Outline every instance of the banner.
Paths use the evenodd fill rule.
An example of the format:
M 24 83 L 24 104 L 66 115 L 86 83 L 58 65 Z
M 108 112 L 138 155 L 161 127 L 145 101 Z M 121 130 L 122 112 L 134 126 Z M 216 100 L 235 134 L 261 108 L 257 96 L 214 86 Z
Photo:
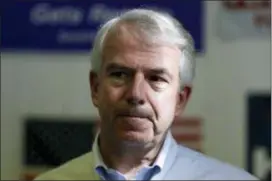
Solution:
M 203 5 L 201 0 L 187 1 L 150 1 L 146 0 L 128 1 L 124 0 L 120 1 L 107 0 L 103 1 L 95 0 L 86 0 L 74 1 L 64 0 L 60 1 L 52 0 L 33 0 L 23 1 L 10 0 L 1 2 L 1 19 L 2 23 L 1 32 L 1 50 L 34 50 L 57 51 L 89 51 L 95 35 L 100 25 L 110 18 L 127 9 L 143 7 L 147 7 L 167 12 L 175 16 L 193 36 L 197 51 L 203 51 L 203 27 L 202 23 L 203 13 Z
M 234 0 L 230 1 L 224 1 L 220 2 L 221 4 L 220 8 L 218 12 L 217 26 L 218 36 L 224 40 L 231 40 L 239 38 L 269 38 L 270 41 L 271 27 L 271 1 L 263 0 L 254 1 L 242 0 Z

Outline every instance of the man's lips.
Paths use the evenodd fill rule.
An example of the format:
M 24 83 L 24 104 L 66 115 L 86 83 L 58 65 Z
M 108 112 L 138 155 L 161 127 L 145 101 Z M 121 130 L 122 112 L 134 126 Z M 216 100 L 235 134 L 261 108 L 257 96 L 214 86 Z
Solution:
M 148 119 L 148 117 L 143 115 L 135 114 L 122 114 L 118 116 L 122 117 L 133 118 L 141 118 L 144 119 L 142 118 Z
M 142 118 L 151 120 L 151 115 L 146 112 L 142 111 L 127 111 L 125 112 L 120 113 L 119 112 L 118 117 L 122 117 L 135 118 Z
M 147 117 L 130 115 L 121 115 L 123 116 L 119 116 L 119 118 L 121 121 L 121 123 L 126 129 L 131 130 L 142 130 L 148 128 L 150 125 L 150 121 Z

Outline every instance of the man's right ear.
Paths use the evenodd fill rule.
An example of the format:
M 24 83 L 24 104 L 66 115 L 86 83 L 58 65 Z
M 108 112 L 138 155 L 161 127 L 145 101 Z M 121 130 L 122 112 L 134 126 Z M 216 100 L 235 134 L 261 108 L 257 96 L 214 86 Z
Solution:
M 98 89 L 99 85 L 98 74 L 92 71 L 90 71 L 89 76 L 89 82 L 91 91 L 91 95 L 92 101 L 95 107 L 99 106 L 98 105 Z

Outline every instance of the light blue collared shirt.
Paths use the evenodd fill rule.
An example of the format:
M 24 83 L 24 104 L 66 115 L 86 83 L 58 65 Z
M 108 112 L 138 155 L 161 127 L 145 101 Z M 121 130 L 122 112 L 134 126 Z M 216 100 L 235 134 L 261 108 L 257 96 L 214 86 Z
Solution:
M 172 136 L 173 135 L 169 132 L 166 137 L 165 141 L 161 150 L 156 160 L 152 166 L 141 169 L 134 180 L 258 180 L 257 178 L 240 168 L 233 166 L 229 164 L 215 159 L 207 156 L 201 153 L 188 148 L 178 144 L 177 143 Z M 103 162 L 99 151 L 98 144 L 98 133 L 94 142 L 93 147 L 94 168 L 96 172 L 102 180 L 127 180 L 121 173 L 107 167 Z
M 148 166 L 144 167 L 138 171 L 134 180 L 150 180 L 156 175 L 161 172 L 161 171 L 167 163 L 167 162 L 166 158 L 170 149 L 171 145 L 171 138 L 170 133 L 168 133 L 165 140 L 163 145 L 159 153 L 157 158 L 152 166 Z M 107 167 L 103 161 L 103 160 L 100 153 L 98 145 L 98 135 L 100 134 L 97 134 L 96 138 L 95 138 L 93 146 L 93 150 L 95 165 L 95 169 L 96 171 L 103 180 L 127 180 L 125 176 L 119 172 L 110 168 Z M 158 176 L 157 179 L 159 179 Z

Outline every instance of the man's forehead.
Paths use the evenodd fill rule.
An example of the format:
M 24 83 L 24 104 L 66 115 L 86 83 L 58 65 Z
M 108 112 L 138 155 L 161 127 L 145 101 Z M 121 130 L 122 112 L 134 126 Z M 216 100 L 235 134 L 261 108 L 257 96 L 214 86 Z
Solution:
M 175 50 L 168 47 L 160 47 L 141 49 L 143 48 L 128 48 L 124 47 L 124 49 L 108 49 L 108 50 L 104 52 L 104 56 L 102 61 L 105 63 L 114 62 L 120 64 L 125 64 L 136 67 L 139 66 L 152 67 L 157 66 L 168 67 L 172 67 L 171 64 L 177 64 L 174 62 L 179 62 L 180 55 L 179 52 L 175 51 Z
M 168 44 L 168 43 L 158 41 L 156 42 L 150 41 L 146 36 L 141 34 L 141 33 L 134 29 L 129 30 L 125 28 L 121 28 L 124 30 L 109 32 L 106 36 L 102 48 L 103 56 L 110 54 L 124 53 L 127 51 L 141 52 L 150 53 L 151 57 L 153 52 L 154 54 L 155 52 L 154 56 L 159 54 L 157 53 L 169 53 L 170 51 L 167 52 L 165 48 L 171 49 L 180 52 L 179 48 L 177 46 Z
M 165 68 L 171 68 L 170 61 L 175 61 L 175 59 L 179 59 L 180 51 L 178 47 L 162 44 L 152 44 L 143 36 L 135 29 L 135 25 L 127 24 L 120 24 L 113 28 L 108 34 L 105 39 L 103 48 L 102 59 L 104 65 L 113 62 L 120 64 L 129 66 L 132 68 L 137 68 L 137 66 L 141 66 L 147 69 L 151 69 L 156 67 L 160 62 L 160 67 Z

